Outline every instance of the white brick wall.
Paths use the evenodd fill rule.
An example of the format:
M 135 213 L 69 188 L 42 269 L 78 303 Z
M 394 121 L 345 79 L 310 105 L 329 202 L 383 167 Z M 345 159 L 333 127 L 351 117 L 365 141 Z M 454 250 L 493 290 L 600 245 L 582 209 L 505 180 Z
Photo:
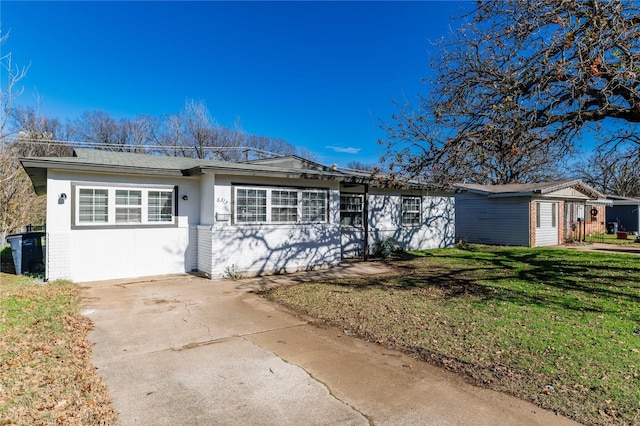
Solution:
M 189 228 L 189 242 L 187 247 L 186 256 L 186 266 L 187 272 L 197 271 L 198 267 L 198 260 L 197 256 L 198 250 L 198 245 L 197 243 L 198 239 L 198 235 L 197 226 L 191 225 Z
M 198 271 L 211 275 L 212 273 L 212 226 L 197 226 L 197 267 Z
M 228 226 L 214 227 L 210 233 L 209 249 L 211 270 L 206 272 L 213 277 L 223 276 L 228 267 L 244 275 L 253 275 L 290 272 L 337 265 L 341 260 L 340 230 L 338 226 L 329 224 L 299 224 L 280 226 Z M 200 245 L 200 251 L 206 250 L 206 244 Z M 200 259 L 205 259 L 205 253 L 199 253 Z
M 46 277 L 49 280 L 64 279 L 71 279 L 71 237 L 70 233 L 58 232 L 48 232 L 46 240 Z

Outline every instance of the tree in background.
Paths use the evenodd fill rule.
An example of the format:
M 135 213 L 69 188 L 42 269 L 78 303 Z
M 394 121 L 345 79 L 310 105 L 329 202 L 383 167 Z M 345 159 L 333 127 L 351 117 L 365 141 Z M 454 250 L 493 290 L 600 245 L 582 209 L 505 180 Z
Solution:
M 574 175 L 582 181 L 603 193 L 628 197 L 640 197 L 640 159 L 638 149 L 628 149 L 621 151 L 615 151 L 597 152 L 591 156 L 588 160 L 577 164 L 574 168 Z
M 184 109 L 179 112 L 159 117 L 139 115 L 132 119 L 127 118 L 117 119 L 103 111 L 88 111 L 69 125 L 68 139 L 71 145 L 123 152 L 136 152 L 226 161 L 239 161 L 276 155 L 307 154 L 281 138 L 251 135 L 243 131 L 238 122 L 231 128 L 218 124 L 213 118 L 204 101 L 190 100 L 185 101 Z
M 151 144 L 149 150 L 169 155 L 236 162 L 268 156 L 279 155 L 291 155 L 304 152 L 299 150 L 282 138 L 277 138 L 247 134 L 237 121 L 232 128 L 220 125 L 214 120 L 204 101 L 187 100 L 182 111 L 152 120 L 150 127 L 149 140 Z
M 497 184 L 540 180 L 557 176 L 557 163 L 572 154 L 586 127 L 604 125 L 617 129 L 612 138 L 600 145 L 638 143 L 631 136 L 637 134 L 640 120 L 640 37 L 640 13 L 634 1 L 577 0 L 573 1 L 551 0 L 528 2 L 516 0 L 480 0 L 473 11 L 462 17 L 464 24 L 447 40 L 441 43 L 432 64 L 437 74 L 426 82 L 429 92 L 418 97 L 416 102 L 400 105 L 390 124 L 382 124 L 387 133 L 385 161 L 393 171 L 446 186 L 457 181 Z
M 142 116 L 138 116 L 132 119 L 127 118 L 117 119 L 103 111 L 86 111 L 70 126 L 69 138 L 75 141 L 91 144 L 91 146 L 110 151 L 129 152 L 144 152 L 143 146 L 148 144 L 150 129 L 152 122 L 148 117 Z
M 72 151 L 68 144 L 60 141 L 68 141 L 70 138 L 70 126 L 62 124 L 57 118 L 51 118 L 44 115 L 34 108 L 16 106 L 11 113 L 12 129 L 18 129 L 17 134 L 12 143 L 14 146 L 14 152 L 21 157 L 26 157 L 67 156 L 71 155 Z
M 378 169 L 378 166 L 374 164 L 366 164 L 359 161 L 354 160 L 347 163 L 346 168 L 349 169 L 363 171 L 368 171 L 372 172 Z
M 11 136 L 16 136 L 17 132 L 8 135 L 15 106 L 14 101 L 23 91 L 17 86 L 26 76 L 28 68 L 15 66 L 12 62 L 11 52 L 0 57 L 0 67 L 2 78 L 2 84 L 0 88 L 0 246 L 4 244 L 7 235 L 21 226 L 40 220 L 43 215 L 42 200 L 34 195 L 30 180 L 20 165 L 18 159 L 20 155 L 18 148 L 19 144 Z M 0 35 L 0 45 L 4 44 L 8 37 L 7 33 Z

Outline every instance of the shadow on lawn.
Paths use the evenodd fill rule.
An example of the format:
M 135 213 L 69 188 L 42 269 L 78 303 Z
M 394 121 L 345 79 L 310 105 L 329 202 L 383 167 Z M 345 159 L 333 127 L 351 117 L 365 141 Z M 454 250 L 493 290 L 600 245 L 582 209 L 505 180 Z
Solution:
M 390 277 L 374 277 L 363 280 L 345 282 L 341 285 L 363 289 L 373 287 L 400 290 L 433 289 L 446 298 L 475 297 L 485 302 L 504 301 L 519 305 L 557 306 L 568 310 L 604 313 L 631 312 L 625 308 L 640 304 L 640 265 L 623 266 L 609 255 L 597 253 L 570 252 L 566 250 L 512 250 L 469 247 L 457 251 L 416 254 L 397 253 L 391 261 L 399 268 L 399 273 Z M 640 315 L 635 315 L 633 320 L 640 320 Z

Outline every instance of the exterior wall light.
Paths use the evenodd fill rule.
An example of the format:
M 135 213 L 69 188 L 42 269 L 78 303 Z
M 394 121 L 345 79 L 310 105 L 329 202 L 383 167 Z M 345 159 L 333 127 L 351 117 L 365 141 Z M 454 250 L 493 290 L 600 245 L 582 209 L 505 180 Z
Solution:
M 188 196 L 187 195 L 183 195 L 182 198 L 182 200 L 186 201 L 188 200 Z

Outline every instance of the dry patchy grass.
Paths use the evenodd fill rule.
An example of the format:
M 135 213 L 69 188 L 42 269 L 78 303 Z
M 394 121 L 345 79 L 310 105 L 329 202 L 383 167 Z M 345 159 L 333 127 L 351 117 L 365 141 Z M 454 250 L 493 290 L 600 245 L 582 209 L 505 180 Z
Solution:
M 0 425 L 49 425 L 53 424 L 78 425 L 102 425 L 115 424 L 116 418 L 105 384 L 91 364 L 92 346 L 86 337 L 92 325 L 89 319 L 80 315 L 77 311 L 78 288 L 69 282 L 59 281 L 48 284 L 39 284 L 26 277 L 0 273 Z

